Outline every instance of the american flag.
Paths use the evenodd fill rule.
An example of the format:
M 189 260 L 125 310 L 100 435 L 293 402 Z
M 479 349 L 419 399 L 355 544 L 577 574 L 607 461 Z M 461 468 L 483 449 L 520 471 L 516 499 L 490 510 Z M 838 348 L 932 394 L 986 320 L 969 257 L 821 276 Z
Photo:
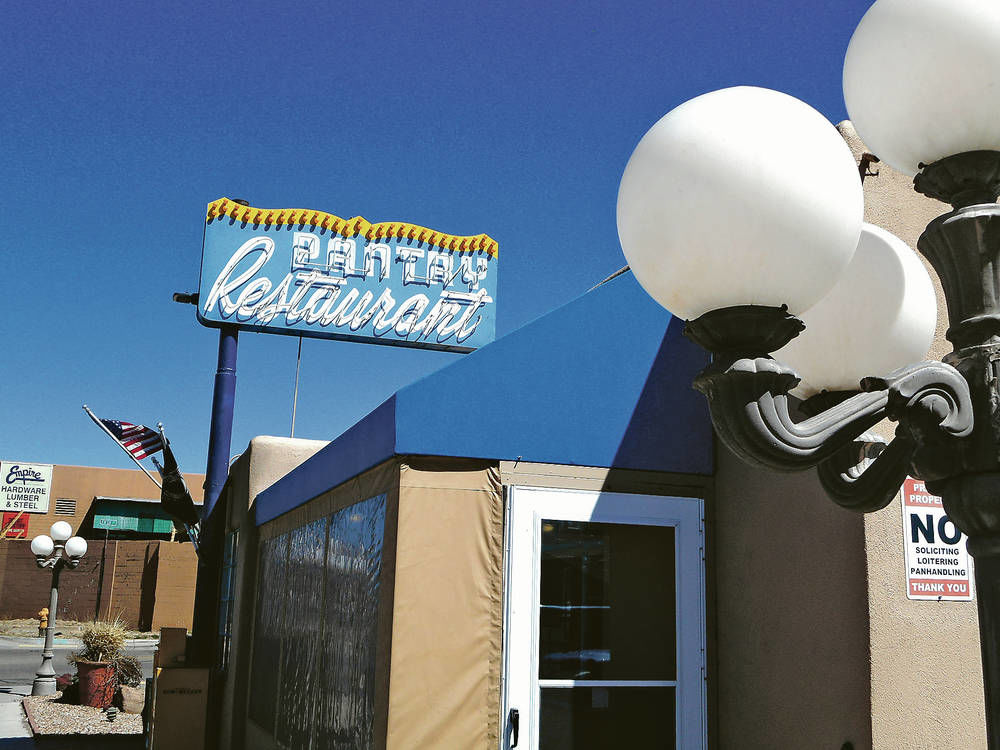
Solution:
M 163 446 L 159 433 L 147 427 L 117 420 L 101 419 L 100 421 L 136 460 L 141 459 L 152 455 L 162 450 Z

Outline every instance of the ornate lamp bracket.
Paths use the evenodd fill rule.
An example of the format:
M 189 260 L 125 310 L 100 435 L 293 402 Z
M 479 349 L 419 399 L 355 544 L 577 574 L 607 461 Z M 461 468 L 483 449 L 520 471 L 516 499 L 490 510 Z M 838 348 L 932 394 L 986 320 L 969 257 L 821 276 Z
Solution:
M 750 464 L 779 471 L 799 471 L 816 465 L 885 417 L 888 397 L 885 392 L 859 393 L 814 416 L 799 422 L 793 420 L 788 393 L 800 380 L 793 370 L 772 359 L 759 357 L 752 359 L 739 359 L 723 369 L 710 366 L 694 380 L 694 387 L 708 397 L 711 416 L 718 436 L 732 451 Z
M 36 557 L 36 563 L 39 568 L 54 568 L 62 558 L 61 555 L 54 555 L 47 558 L 43 557 Z
M 720 439 L 736 454 L 749 464 L 780 471 L 798 471 L 819 465 L 821 481 L 830 497 L 843 506 L 865 512 L 886 506 L 908 473 L 931 478 L 946 476 L 956 470 L 945 458 L 954 452 L 941 448 L 971 434 L 974 422 L 968 383 L 956 369 L 942 362 L 928 361 L 904 367 L 886 376 L 863 379 L 861 390 L 800 421 L 795 421 L 788 392 L 800 382 L 794 370 L 767 356 L 735 358 L 732 352 L 741 350 L 739 326 L 735 322 L 749 319 L 746 308 L 728 308 L 710 313 L 687 325 L 686 334 L 716 354 L 715 361 L 696 378 L 693 386 L 707 396 L 714 426 Z M 754 330 L 751 351 L 764 341 L 778 349 L 802 329 L 786 322 L 780 322 L 784 336 L 764 336 Z M 878 438 L 862 433 L 886 418 L 899 422 L 895 439 L 887 446 Z M 753 319 L 779 321 L 790 316 L 781 308 L 757 308 Z

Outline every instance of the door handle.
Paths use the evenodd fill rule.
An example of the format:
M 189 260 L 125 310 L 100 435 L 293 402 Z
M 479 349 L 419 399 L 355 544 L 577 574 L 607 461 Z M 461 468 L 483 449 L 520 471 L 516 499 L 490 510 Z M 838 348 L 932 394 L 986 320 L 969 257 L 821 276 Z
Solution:
M 512 749 L 517 747 L 519 738 L 519 711 L 516 709 L 510 709 L 509 716 L 509 722 L 511 729 L 511 743 L 509 747 Z

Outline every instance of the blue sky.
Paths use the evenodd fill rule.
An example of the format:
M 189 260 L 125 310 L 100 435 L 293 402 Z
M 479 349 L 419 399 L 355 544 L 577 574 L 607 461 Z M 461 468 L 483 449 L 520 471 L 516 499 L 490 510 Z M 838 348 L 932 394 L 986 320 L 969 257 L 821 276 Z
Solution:
M 197 288 L 205 204 L 221 196 L 247 198 L 255 207 L 305 207 L 377 221 L 408 221 L 453 234 L 488 233 L 500 242 L 499 336 L 585 292 L 624 264 L 615 228 L 615 200 L 622 169 L 639 138 L 659 117 L 689 97 L 729 85 L 754 84 L 782 90 L 809 102 L 835 123 L 846 117 L 840 86 L 843 53 L 869 1 L 811 2 L 728 0 L 705 2 L 467 2 L 342 4 L 32 3 L 6 3 L 0 37 L 4 97 L 0 109 L 0 172 L 4 323 L 0 362 L 0 459 L 123 467 L 133 466 L 79 408 L 85 401 L 101 416 L 166 426 L 183 472 L 204 472 L 218 332 L 198 325 L 193 307 L 172 303 L 170 294 Z M 333 438 L 399 388 L 463 355 L 307 339 L 303 346 L 296 437 Z M 233 454 L 257 434 L 288 435 L 297 339 L 245 332 L 240 338 Z

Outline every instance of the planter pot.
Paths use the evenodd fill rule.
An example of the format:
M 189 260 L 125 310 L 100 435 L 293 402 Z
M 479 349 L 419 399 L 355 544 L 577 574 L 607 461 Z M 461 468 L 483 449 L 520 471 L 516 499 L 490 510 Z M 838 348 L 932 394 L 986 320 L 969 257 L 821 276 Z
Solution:
M 96 662 L 76 661 L 79 680 L 79 704 L 103 709 L 111 705 L 116 685 L 114 669 L 110 663 Z
M 140 714 L 143 712 L 145 700 L 145 687 L 121 685 L 120 689 L 121 701 L 121 708 L 124 713 L 135 714 Z

